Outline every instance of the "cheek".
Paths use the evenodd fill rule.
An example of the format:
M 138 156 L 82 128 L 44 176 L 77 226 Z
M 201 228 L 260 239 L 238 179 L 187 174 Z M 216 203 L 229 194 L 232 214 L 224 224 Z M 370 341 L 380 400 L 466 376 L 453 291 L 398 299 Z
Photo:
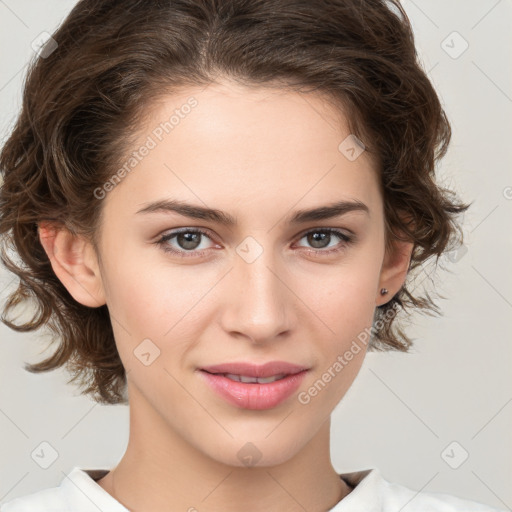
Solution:
M 307 298 L 307 304 L 311 304 L 311 308 L 335 333 L 344 333 L 343 338 L 345 339 L 347 334 L 353 334 L 371 324 L 375 308 L 376 290 L 378 284 L 380 263 L 377 257 L 358 256 L 344 262 L 337 268 L 324 269 L 321 274 L 317 273 L 314 279 L 308 281 L 307 285 L 302 287 L 302 295 Z
M 202 273 L 193 271 L 191 267 L 181 268 L 177 265 L 167 265 L 161 261 L 150 261 L 146 254 L 133 252 L 127 257 L 105 269 L 108 277 L 107 304 L 113 317 L 113 325 L 116 330 L 116 339 L 123 340 L 128 338 L 130 347 L 139 343 L 146 338 L 153 339 L 158 346 L 163 347 L 171 337 L 175 339 L 188 338 L 191 325 L 199 329 L 201 307 L 198 306 L 205 294 L 215 283 L 217 276 L 206 270 Z
M 116 247 L 115 235 L 110 237 L 111 246 L 106 250 L 105 268 L 107 304 L 112 317 L 117 340 L 122 340 L 126 338 L 131 349 L 146 338 L 153 339 L 160 347 L 171 337 L 176 340 L 190 338 L 200 328 L 211 311 L 206 307 L 205 294 L 214 287 L 220 275 L 211 265 L 193 266 L 167 263 L 157 248 L 123 247 L 124 258 L 108 258 L 108 251 Z M 348 342 L 372 322 L 375 305 L 375 295 L 380 267 L 379 248 L 373 241 L 375 237 L 369 237 L 357 250 L 353 249 L 337 264 L 328 264 L 315 266 L 310 262 L 294 270 L 295 280 L 289 276 L 291 286 L 306 305 L 303 313 L 309 315 L 311 310 L 329 329 L 320 326 L 326 333 L 336 337 L 336 345 Z M 332 339 L 329 335 L 324 339 Z

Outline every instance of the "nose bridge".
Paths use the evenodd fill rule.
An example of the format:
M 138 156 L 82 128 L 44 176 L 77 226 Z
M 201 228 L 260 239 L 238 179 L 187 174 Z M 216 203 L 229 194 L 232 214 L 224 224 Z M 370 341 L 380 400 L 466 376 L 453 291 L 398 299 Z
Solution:
M 264 248 L 263 244 L 251 237 L 247 237 L 236 249 L 237 253 L 231 278 L 238 282 L 233 288 L 236 294 L 230 301 L 231 307 L 230 323 L 225 328 L 245 334 L 255 340 L 272 337 L 289 328 L 290 313 L 289 309 L 291 296 L 279 275 L 280 262 L 269 246 Z

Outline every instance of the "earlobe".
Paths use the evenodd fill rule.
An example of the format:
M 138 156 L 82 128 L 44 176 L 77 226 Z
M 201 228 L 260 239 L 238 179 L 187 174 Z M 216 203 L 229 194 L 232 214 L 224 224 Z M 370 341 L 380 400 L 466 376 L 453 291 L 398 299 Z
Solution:
M 67 228 L 46 222 L 41 222 L 38 227 L 39 239 L 50 261 L 55 274 L 77 302 L 89 307 L 98 307 L 106 303 L 103 285 L 96 254 L 90 242 L 83 237 L 70 232 Z
M 413 242 L 397 240 L 393 242 L 392 250 L 386 253 L 381 270 L 379 284 L 376 297 L 376 305 L 381 306 L 387 302 L 400 290 L 406 279 L 414 246 Z M 384 295 L 381 292 L 382 288 L 388 291 Z

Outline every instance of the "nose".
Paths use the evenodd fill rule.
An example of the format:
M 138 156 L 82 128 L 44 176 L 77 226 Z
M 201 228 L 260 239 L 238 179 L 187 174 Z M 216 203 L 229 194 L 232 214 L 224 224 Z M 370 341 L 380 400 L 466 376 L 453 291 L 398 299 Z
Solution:
M 275 341 L 277 337 L 286 335 L 291 330 L 295 317 L 296 306 L 294 295 L 287 286 L 286 279 L 286 273 L 271 250 L 265 250 L 253 261 L 245 258 L 243 254 L 235 256 L 234 267 L 226 278 L 226 300 L 222 317 L 223 328 L 232 336 L 248 339 L 254 343 L 263 343 Z

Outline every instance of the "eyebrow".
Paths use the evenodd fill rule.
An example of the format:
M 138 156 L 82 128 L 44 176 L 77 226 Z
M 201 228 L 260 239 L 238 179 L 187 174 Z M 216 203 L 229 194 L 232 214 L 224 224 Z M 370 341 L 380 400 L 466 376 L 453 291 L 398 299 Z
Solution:
M 183 216 L 195 219 L 208 220 L 226 226 L 235 226 L 237 222 L 236 218 L 227 213 L 220 210 L 187 203 L 183 201 L 171 199 L 166 199 L 153 202 L 138 210 L 135 214 L 164 213 L 177 213 Z M 360 211 L 369 215 L 369 209 L 367 205 L 358 200 L 344 200 L 334 203 L 310 209 L 298 210 L 286 221 L 293 225 L 335 218 L 354 211 Z

